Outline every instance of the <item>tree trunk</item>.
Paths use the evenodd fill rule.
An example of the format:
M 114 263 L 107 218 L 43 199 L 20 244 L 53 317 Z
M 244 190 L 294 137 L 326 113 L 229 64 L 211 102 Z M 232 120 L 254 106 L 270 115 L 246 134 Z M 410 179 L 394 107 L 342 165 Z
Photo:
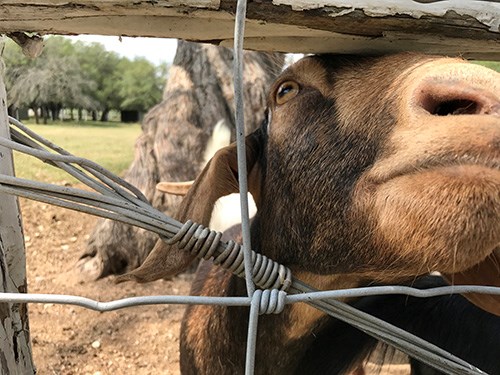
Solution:
M 24 240 L 20 217 L 18 201 L 14 196 L 0 193 L 0 292 L 10 292 L 23 293 L 27 292 Z M 12 374 L 27 375 L 35 373 L 30 344 L 28 314 L 26 304 L 0 303 L 0 374 Z M 9 137 L 5 87 L 3 80 L 3 71 L 0 71 L 0 136 Z M 12 152 L 0 146 L 0 173 L 13 176 L 13 165 Z M 3 40 L 0 40 L 0 50 L 3 50 Z M 0 67 L 4 64 L 0 62 Z
M 137 142 L 135 158 L 125 178 L 140 189 L 155 207 L 169 214 L 174 213 L 180 199 L 156 192 L 155 185 L 162 180 L 178 181 L 194 179 L 203 167 L 205 146 L 216 124 L 222 119 L 232 131 L 232 141 L 235 137 L 234 124 L 234 109 L 232 77 L 232 51 L 221 47 L 179 41 L 177 53 L 170 71 L 162 102 L 150 110 L 142 124 L 143 131 Z M 80 262 L 80 267 L 89 277 L 96 278 L 112 274 L 119 274 L 138 267 L 146 257 L 157 239 L 156 235 L 137 228 L 107 220 L 100 220 L 91 234 L 87 248 Z M 268 86 L 281 70 L 284 62 L 284 55 L 252 52 L 245 52 L 245 114 L 247 133 L 260 126 L 263 119 Z
M 93 110 L 91 111 L 92 121 L 97 121 L 97 111 Z
M 50 109 L 51 118 L 54 123 L 57 119 L 58 121 L 58 113 L 59 113 L 57 108 L 56 106 L 52 106 Z
M 35 123 L 38 124 L 39 124 L 39 114 L 38 110 L 39 110 L 37 106 L 33 106 L 32 109 L 34 113 L 35 119 Z
M 13 105 L 9 105 L 8 108 L 8 115 L 16 118 L 20 117 L 18 115 L 19 111 L 18 108 Z
M 108 121 L 108 117 L 110 110 L 109 108 L 105 108 L 102 113 L 100 120 L 102 122 L 106 122 Z
M 43 123 L 46 125 L 48 121 L 49 114 L 49 110 L 48 107 L 44 107 L 46 106 L 42 107 Z

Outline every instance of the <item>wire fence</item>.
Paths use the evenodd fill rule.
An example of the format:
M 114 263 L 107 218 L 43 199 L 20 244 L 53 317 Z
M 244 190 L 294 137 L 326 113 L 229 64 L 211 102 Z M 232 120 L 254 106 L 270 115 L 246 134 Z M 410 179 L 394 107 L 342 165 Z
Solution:
M 101 302 L 76 296 L 60 295 L 4 293 L 0 294 L 0 301 L 18 303 L 51 303 L 75 305 L 98 311 L 109 311 L 133 306 L 170 303 L 181 304 L 199 304 L 233 306 L 250 306 L 250 317 L 247 353 L 246 374 L 253 374 L 258 320 L 258 314 L 281 312 L 286 304 L 305 302 L 333 317 L 348 323 L 415 358 L 447 373 L 460 374 L 483 374 L 481 370 L 429 343 L 392 325 L 337 300 L 341 298 L 388 294 L 404 294 L 419 297 L 427 297 L 457 293 L 483 293 L 500 295 L 500 288 L 476 286 L 454 286 L 422 290 L 399 286 L 388 286 L 326 291 L 318 291 L 293 277 L 289 269 L 260 254 L 250 251 L 250 273 L 252 281 L 259 287 L 266 290 L 256 290 L 246 297 L 153 296 L 130 298 L 107 302 Z M 189 221 L 183 224 L 169 217 L 152 207 L 137 189 L 93 162 L 73 155 L 36 134 L 17 120 L 10 118 L 12 140 L 0 137 L 0 145 L 32 156 L 63 169 L 86 185 L 93 188 L 93 192 L 23 179 L 11 176 L 0 175 L 0 191 L 43 202 L 138 226 L 156 233 L 166 242 L 174 243 L 200 258 L 211 260 L 240 276 L 245 277 L 243 247 L 231 241 L 227 243 L 220 241 L 221 233 L 215 232 Z
M 243 118 L 242 71 L 242 50 L 246 1 L 238 0 L 235 29 L 235 92 L 238 158 L 242 212 L 243 246 L 231 241 L 222 243 L 220 234 L 193 222 L 180 223 L 152 207 L 142 193 L 133 186 L 91 161 L 77 157 L 35 133 L 14 118 L 9 118 L 11 139 L 0 137 L 0 145 L 32 156 L 63 170 L 94 190 L 89 191 L 28 180 L 0 174 L 0 192 L 7 193 L 71 209 L 137 226 L 156 233 L 167 243 L 174 244 L 200 258 L 211 260 L 246 280 L 248 297 L 153 296 L 135 297 L 106 302 L 101 302 L 79 296 L 38 294 L 0 293 L 0 302 L 21 303 L 48 303 L 74 305 L 102 312 L 140 305 L 167 304 L 196 304 L 250 307 L 245 373 L 249 375 L 254 373 L 258 318 L 260 314 L 280 313 L 287 304 L 304 302 L 339 320 L 343 321 L 421 361 L 445 373 L 460 374 L 485 374 L 481 370 L 432 344 L 425 341 L 403 330 L 338 300 L 342 298 L 394 294 L 403 294 L 422 298 L 457 293 L 479 293 L 500 295 L 500 288 L 480 286 L 453 286 L 422 290 L 399 286 L 388 286 L 325 291 L 319 291 L 293 277 L 289 269 L 258 253 L 251 250 L 249 227 Z

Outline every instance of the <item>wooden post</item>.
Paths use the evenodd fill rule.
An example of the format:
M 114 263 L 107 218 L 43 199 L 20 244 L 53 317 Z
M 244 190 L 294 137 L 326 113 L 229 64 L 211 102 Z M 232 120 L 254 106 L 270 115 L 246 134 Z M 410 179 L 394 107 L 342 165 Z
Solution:
M 21 216 L 17 197 L 0 193 L 0 292 L 16 292 L 23 293 L 27 292 L 26 277 L 26 262 L 24 240 Z M 7 375 L 26 375 L 35 374 L 31 350 L 27 307 L 26 304 L 0 303 L 0 374 Z M 4 40 L 0 38 L 0 136 L 5 137 L 9 135 L 6 92 L 3 77 L 3 62 L 1 58 L 4 46 Z M 14 175 L 12 151 L 0 146 L 0 174 Z

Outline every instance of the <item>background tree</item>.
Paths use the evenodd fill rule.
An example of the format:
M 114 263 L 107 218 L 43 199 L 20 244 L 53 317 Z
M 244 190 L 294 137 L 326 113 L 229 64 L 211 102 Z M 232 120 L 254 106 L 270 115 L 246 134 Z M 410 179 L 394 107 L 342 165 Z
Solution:
M 89 93 L 94 89 L 95 83 L 85 77 L 75 53 L 75 48 L 69 39 L 61 37 L 48 38 L 42 54 L 36 60 L 21 59 L 17 62 L 12 61 L 12 57 L 18 58 L 15 53 L 6 60 L 8 81 L 9 102 L 17 107 L 28 106 L 37 114 L 40 108 L 45 124 L 50 115 L 52 120 L 59 119 L 62 108 L 96 108 L 97 103 Z
M 123 110 L 132 110 L 145 112 L 161 101 L 162 97 L 162 89 L 164 85 L 164 77 L 158 75 L 156 67 L 150 63 L 146 58 L 137 58 L 132 61 L 124 59 L 120 60 L 119 68 L 121 79 L 118 93 L 121 99 L 119 108 Z
M 232 78 L 232 62 L 233 58 L 231 50 L 214 46 L 179 41 L 176 57 L 169 71 L 169 77 L 163 96 L 162 102 L 151 109 L 144 119 L 142 126 L 143 132 L 136 144 L 136 153 L 135 158 L 126 176 L 127 180 L 139 188 L 155 207 L 170 214 L 174 212 L 178 202 L 177 198 L 157 193 L 154 186 L 161 180 L 168 180 L 172 181 L 194 179 L 199 172 L 204 162 L 203 155 L 207 141 L 217 123 L 222 120 L 232 129 L 234 140 L 234 110 Z M 121 273 L 139 266 L 148 254 L 157 238 L 157 236 L 141 229 L 108 220 L 99 220 L 90 237 L 88 246 L 79 264 L 82 271 L 92 278 L 102 277 L 114 273 Z M 268 86 L 281 70 L 284 60 L 283 55 L 251 52 L 245 52 L 244 78 L 245 86 L 245 115 L 247 132 L 261 125 L 263 118 Z
M 62 57 L 56 58 L 51 55 L 42 61 L 38 61 L 34 66 L 27 69 L 11 87 L 10 92 L 12 103 L 17 106 L 27 105 L 36 113 L 39 107 L 41 109 L 45 124 L 49 117 L 54 121 L 60 118 L 60 111 L 64 108 L 94 108 L 98 105 L 88 93 L 95 84 L 86 80 L 80 73 L 79 65 L 75 58 L 71 57 Z
M 9 96 L 9 103 L 17 107 L 29 107 L 35 112 L 36 122 L 40 111 L 45 123 L 49 118 L 58 119 L 62 109 L 69 109 L 72 117 L 74 109 L 78 110 L 79 120 L 83 121 L 82 110 L 89 111 L 93 120 L 97 120 L 100 111 L 100 121 L 108 121 L 108 116 L 111 110 L 135 110 L 144 112 L 161 100 L 162 91 L 168 66 L 164 65 L 157 66 L 143 58 L 132 60 L 106 50 L 102 44 L 75 42 L 63 37 L 53 36 L 46 39 L 43 52 L 37 59 L 31 60 L 24 56 L 19 48 L 12 42 L 8 42 L 5 52 L 6 72 L 6 83 Z
M 99 43 L 93 43 L 87 44 L 80 41 L 75 43 L 75 53 L 82 69 L 87 80 L 94 83 L 93 87 L 88 92 L 95 102 L 99 104 L 99 109 L 102 111 L 100 121 L 108 121 L 108 117 L 110 110 L 114 109 L 119 110 L 122 98 L 119 94 L 120 74 L 117 68 L 121 60 L 120 56 L 116 52 L 107 51 L 103 45 Z M 93 114 L 93 120 L 97 120 L 97 114 L 94 108 Z M 81 109 L 79 112 L 79 120 L 82 120 Z

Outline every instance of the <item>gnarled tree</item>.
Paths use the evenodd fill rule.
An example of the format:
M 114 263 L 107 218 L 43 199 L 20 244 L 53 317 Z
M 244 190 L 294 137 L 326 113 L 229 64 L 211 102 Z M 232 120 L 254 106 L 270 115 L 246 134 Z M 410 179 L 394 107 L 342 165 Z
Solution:
M 156 192 L 155 185 L 162 180 L 176 181 L 194 179 L 203 166 L 205 147 L 216 124 L 222 120 L 232 131 L 232 140 L 235 136 L 234 127 L 234 110 L 232 68 L 233 55 L 231 50 L 215 46 L 179 41 L 177 53 L 170 71 L 162 102 L 150 110 L 142 123 L 142 134 L 137 141 L 135 158 L 126 176 L 126 180 L 138 187 L 155 207 L 171 215 L 179 202 L 178 198 L 169 196 Z M 111 274 L 118 274 L 138 267 L 146 257 L 157 239 L 156 235 L 135 227 L 108 220 L 100 220 L 91 234 L 86 251 L 79 263 L 81 270 L 94 279 Z M 259 126 L 263 119 L 267 88 L 277 74 L 281 71 L 284 61 L 284 56 L 279 54 L 244 52 L 244 83 L 246 131 L 248 132 Z

